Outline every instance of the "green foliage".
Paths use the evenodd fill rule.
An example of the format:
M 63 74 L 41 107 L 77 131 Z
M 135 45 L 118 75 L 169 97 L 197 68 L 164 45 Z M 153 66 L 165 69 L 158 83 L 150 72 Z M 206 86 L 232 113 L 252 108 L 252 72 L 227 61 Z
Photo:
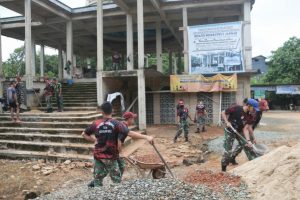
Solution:
M 25 55 L 24 48 L 23 46 L 14 50 L 14 52 L 10 54 L 10 56 L 7 61 L 3 63 L 4 76 L 8 77 L 14 77 L 18 74 L 23 75 L 25 75 Z M 44 62 L 45 62 L 44 69 L 44 73 L 47 73 L 50 77 L 54 77 L 58 75 L 58 55 L 45 55 Z M 40 54 L 38 53 L 35 58 L 36 64 L 36 74 L 40 74 Z
M 18 74 L 24 74 L 25 72 L 24 52 L 24 48 L 23 46 L 14 50 L 14 52 L 10 54 L 10 56 L 7 61 L 3 63 L 3 66 L 4 76 L 9 77 L 14 77 Z
M 265 83 L 280 84 L 296 84 L 300 83 L 300 39 L 295 37 L 291 37 L 288 41 L 284 43 L 284 45 L 272 53 L 271 59 L 269 63 L 269 70 L 263 80 Z

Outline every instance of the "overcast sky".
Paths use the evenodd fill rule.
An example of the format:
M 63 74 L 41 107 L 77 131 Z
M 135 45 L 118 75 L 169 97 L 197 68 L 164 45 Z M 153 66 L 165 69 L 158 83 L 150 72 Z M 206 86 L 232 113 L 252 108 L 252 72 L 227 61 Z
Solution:
M 271 55 L 271 51 L 275 50 L 283 44 L 287 40 L 291 37 L 295 36 L 300 38 L 300 0 L 256 0 L 255 4 L 252 11 L 252 36 L 253 56 L 262 55 L 267 56 L 267 57 Z M 5 61 L 13 51 L 16 48 L 23 45 L 23 41 L 20 41 L 2 36 L 2 43 L 3 60 Z M 85 5 L 85 0 L 60 0 L 71 7 L 80 7 Z M 0 17 L 4 17 L 15 16 L 16 14 L 0 6 Z M 52 54 L 57 52 L 49 48 L 45 48 L 45 54 Z M 37 48 L 38 52 L 40 50 Z

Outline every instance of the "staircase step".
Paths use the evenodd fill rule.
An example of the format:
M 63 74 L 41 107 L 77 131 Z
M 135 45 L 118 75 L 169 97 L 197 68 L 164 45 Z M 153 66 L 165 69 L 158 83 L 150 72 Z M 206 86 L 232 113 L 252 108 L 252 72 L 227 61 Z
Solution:
M 61 153 L 74 153 L 78 154 L 91 155 L 92 149 L 93 151 L 94 146 L 93 144 L 73 143 L 69 143 L 49 142 L 44 142 L 26 141 L 6 140 L 0 140 L 0 148 L 3 149 L 7 148 L 8 149 L 14 149 L 30 151 L 39 151 Z
M 84 117 L 67 117 L 49 116 L 25 116 L 21 115 L 21 120 L 24 122 L 81 122 L 86 121 L 90 122 L 103 117 L 101 116 L 103 115 L 99 114 L 97 115 L 92 115 Z M 0 124 L 2 120 L 3 121 L 7 121 L 11 120 L 11 117 L 9 116 L 0 116 Z
M 81 145 L 82 143 L 78 144 L 74 143 L 70 145 L 65 145 L 66 142 L 62 143 L 58 142 L 39 142 L 43 140 L 37 142 L 29 141 L 14 141 L 23 136 L 21 135 L 13 133 L 10 133 L 11 137 L 16 136 L 13 140 L 4 140 L 0 138 L 0 151 L 0 158 L 11 159 L 43 159 L 48 160 L 61 161 L 69 159 L 70 160 L 89 161 L 93 159 L 91 151 L 94 145 L 92 144 L 87 144 Z M 128 137 L 127 137 L 122 148 L 123 148 L 124 152 L 128 153 L 127 149 L 131 149 L 135 146 L 135 141 Z M 29 139 L 39 135 L 37 134 L 27 134 Z M 71 139 L 66 135 L 59 135 L 59 137 L 64 138 L 67 140 Z M 56 137 L 51 135 L 41 136 L 45 138 L 48 137 Z M 71 138 L 77 138 L 77 135 L 72 135 Z M 45 149 L 50 151 L 45 152 Z M 138 139 L 137 142 L 141 142 Z M 25 150 L 29 148 L 31 150 Z M 144 133 L 143 131 L 139 133 Z M 78 153 L 73 153 L 76 151 Z M 43 151 L 39 150 L 43 149 Z M 5 136 L 8 137 L 8 135 Z M 81 148 L 84 147 L 84 149 Z
M 88 125 L 84 126 L 86 127 L 80 128 L 41 128 L 17 127 L 0 127 L 0 133 L 12 132 L 17 133 L 21 133 L 25 134 L 30 133 L 38 133 L 57 134 L 81 134 Z M 131 130 L 137 130 L 137 126 L 132 126 L 128 128 Z M 88 123 L 91 124 L 91 123 L 92 122 Z
M 64 107 L 64 111 L 96 111 L 97 109 L 97 107 Z M 39 110 L 44 111 L 46 111 L 46 107 L 41 107 L 43 108 L 39 108 Z M 57 107 L 53 107 L 54 110 L 57 110 Z
M 81 102 L 83 101 L 78 102 L 74 102 L 64 101 L 63 105 L 66 107 L 97 107 L 97 103 L 96 101 L 94 102 Z M 56 105 L 56 101 L 52 101 L 52 104 L 55 105 Z M 44 104 L 45 106 L 45 103 Z
M 0 127 L 0 133 L 11 132 L 22 133 L 26 134 L 27 133 L 40 133 L 57 134 L 67 133 L 72 134 L 81 134 L 84 129 L 80 128 L 79 129 L 65 128 L 59 128 L 61 129 L 53 128 L 36 128 L 18 127 Z
M 37 151 L 28 151 L 12 149 L 8 149 L 2 150 L 0 148 L 0 158 L 9 159 L 44 159 L 48 161 L 63 161 L 67 160 L 78 161 L 92 161 L 93 159 L 92 153 L 91 155 L 74 154 L 58 153 L 52 153 Z
M 99 112 L 95 111 L 87 111 L 75 112 L 69 111 L 59 112 L 47 113 L 40 111 L 33 111 L 29 112 L 25 112 L 20 114 L 21 117 L 37 117 L 35 118 L 42 117 L 88 117 L 94 115 L 99 115 Z M 10 114 L 9 112 L 5 112 L 0 115 L 0 117 L 3 116 L 10 116 Z
M 77 123 L 71 122 L 58 122 L 58 119 L 57 121 L 51 122 L 43 122 L 39 121 L 31 122 L 25 121 L 19 124 L 15 123 L 11 121 L 1 121 L 0 124 L 1 127 L 18 127 L 23 128 L 21 127 L 28 128 L 54 128 L 58 129 L 63 128 L 77 129 L 81 128 L 83 129 L 90 125 L 91 121 L 81 122 L 75 122 Z
M 57 135 L 40 133 L 26 133 L 28 134 L 20 133 L 0 133 L 0 140 L 7 140 L 26 141 L 45 142 L 51 142 L 70 143 L 91 143 L 87 141 L 80 135 L 74 134 L 61 134 Z

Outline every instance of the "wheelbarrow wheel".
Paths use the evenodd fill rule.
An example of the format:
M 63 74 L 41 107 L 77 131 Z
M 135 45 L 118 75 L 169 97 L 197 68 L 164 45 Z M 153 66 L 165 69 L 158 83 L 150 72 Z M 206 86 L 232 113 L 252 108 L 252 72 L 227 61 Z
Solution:
M 152 170 L 152 175 L 153 179 L 159 179 L 164 178 L 166 174 L 166 169 L 164 165 L 163 167 L 157 168 Z

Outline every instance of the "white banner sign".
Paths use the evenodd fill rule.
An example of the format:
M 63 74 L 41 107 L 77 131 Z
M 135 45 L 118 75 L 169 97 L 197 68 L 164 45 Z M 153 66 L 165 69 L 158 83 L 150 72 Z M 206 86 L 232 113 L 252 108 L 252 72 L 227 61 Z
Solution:
M 189 51 L 189 66 L 190 74 L 202 74 L 225 73 L 229 73 L 244 72 L 243 58 L 242 45 L 242 22 L 232 22 L 231 23 L 213 24 L 196 26 L 192 26 L 188 27 Z

